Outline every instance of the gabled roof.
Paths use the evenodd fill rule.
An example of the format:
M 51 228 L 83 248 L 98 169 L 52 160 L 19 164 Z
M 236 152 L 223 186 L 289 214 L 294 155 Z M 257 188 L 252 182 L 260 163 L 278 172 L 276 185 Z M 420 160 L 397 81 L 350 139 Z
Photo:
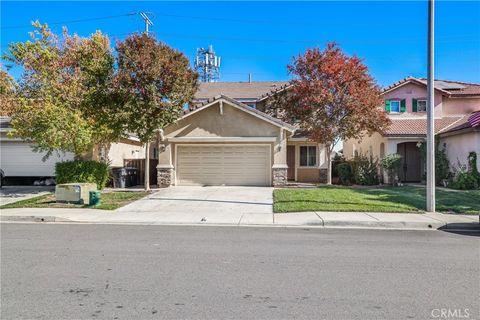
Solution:
M 451 97 L 463 97 L 480 96 L 480 84 L 446 80 L 440 80 L 436 79 L 434 83 L 436 90 L 440 92 L 444 95 Z M 407 77 L 389 86 L 384 88 L 382 93 L 385 94 L 394 90 L 400 87 L 409 83 L 414 83 L 423 86 L 427 86 L 427 80 L 424 78 Z
M 463 116 L 462 118 L 451 126 L 442 131 L 441 134 L 448 133 L 456 132 L 461 130 L 474 128 L 480 130 L 480 111 L 477 111 L 472 113 L 468 115 Z
M 224 95 L 236 99 L 245 99 L 258 100 L 264 96 L 288 84 L 287 81 L 268 81 L 263 82 L 224 82 L 200 83 L 199 88 L 195 95 L 195 100 L 203 100 L 212 98 L 220 95 Z
M 224 95 L 219 95 L 199 104 L 190 106 L 190 108 L 184 111 L 184 115 L 182 119 L 187 117 L 199 111 L 207 108 L 215 104 L 220 101 L 226 102 L 230 105 L 242 111 L 246 112 L 272 124 L 285 129 L 293 133 L 296 129 L 295 127 L 283 121 L 269 115 L 254 108 L 252 108 L 236 100 Z

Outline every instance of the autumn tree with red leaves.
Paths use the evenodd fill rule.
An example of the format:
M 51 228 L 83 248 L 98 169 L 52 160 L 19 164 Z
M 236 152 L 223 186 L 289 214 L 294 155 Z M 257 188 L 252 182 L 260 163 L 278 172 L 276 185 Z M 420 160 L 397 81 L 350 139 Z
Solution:
M 114 112 L 120 114 L 125 131 L 136 134 L 141 142 L 146 145 L 145 170 L 145 189 L 149 191 L 149 145 L 159 130 L 173 123 L 182 116 L 185 105 L 192 101 L 198 86 L 198 74 L 191 69 L 188 58 L 182 53 L 146 34 L 133 34 L 116 45 L 118 68 L 114 83 L 114 88 L 117 99 Z
M 304 54 L 294 58 L 292 63 L 287 68 L 293 78 L 288 89 L 281 92 L 268 102 L 266 111 L 288 122 L 297 124 L 300 129 L 308 133 L 311 140 L 326 146 L 328 168 L 327 175 L 327 184 L 331 184 L 331 153 L 339 141 L 355 138 L 360 138 L 364 135 L 376 132 L 383 132 L 391 123 L 382 107 L 381 90 L 360 58 L 353 56 L 348 56 L 334 43 L 329 43 L 326 49 L 322 51 L 317 48 L 307 50 Z

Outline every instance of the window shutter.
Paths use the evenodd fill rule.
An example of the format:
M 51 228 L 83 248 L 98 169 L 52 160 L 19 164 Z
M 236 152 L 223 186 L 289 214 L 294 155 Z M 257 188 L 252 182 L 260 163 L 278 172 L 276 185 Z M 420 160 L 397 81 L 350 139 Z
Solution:
M 416 99 L 412 99 L 412 110 L 413 112 L 417 112 L 418 110 L 417 104 L 417 100 Z
M 390 113 L 391 110 L 390 105 L 390 100 L 385 100 L 385 109 L 387 113 Z
M 401 99 L 400 108 L 400 112 L 402 112 L 402 113 L 406 111 L 406 101 L 404 98 L 402 101 Z

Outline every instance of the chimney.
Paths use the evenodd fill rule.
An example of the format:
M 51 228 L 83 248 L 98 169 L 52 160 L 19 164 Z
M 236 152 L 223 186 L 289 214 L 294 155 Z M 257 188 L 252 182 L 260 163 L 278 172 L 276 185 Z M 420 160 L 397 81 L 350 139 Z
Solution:
M 251 83 L 252 81 L 252 75 L 250 72 L 248 75 L 248 82 Z

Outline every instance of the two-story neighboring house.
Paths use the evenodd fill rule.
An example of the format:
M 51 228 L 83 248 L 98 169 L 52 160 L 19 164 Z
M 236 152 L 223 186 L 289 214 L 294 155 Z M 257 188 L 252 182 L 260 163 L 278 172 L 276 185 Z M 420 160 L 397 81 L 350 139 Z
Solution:
M 299 182 L 326 182 L 327 160 L 324 146 L 311 141 L 305 136 L 297 132 L 297 128 L 263 112 L 266 100 L 277 91 L 286 87 L 288 82 L 219 82 L 215 83 L 201 83 L 193 104 L 177 122 L 162 131 L 158 140 L 159 160 L 157 171 L 159 185 L 165 187 L 173 185 L 241 185 L 276 186 L 285 185 L 288 180 Z
M 390 128 L 384 134 L 376 133 L 370 136 L 365 136 L 359 141 L 352 139 L 344 142 L 343 153 L 346 158 L 351 158 L 358 153 L 370 155 L 381 158 L 388 154 L 399 153 L 402 157 L 402 164 L 399 174 L 400 180 L 404 182 L 418 182 L 422 180 L 425 169 L 418 146 L 419 142 L 425 141 L 427 124 L 426 119 L 426 100 L 427 94 L 426 79 L 408 77 L 384 89 L 383 94 L 386 109 L 392 122 Z M 439 135 L 441 146 L 446 148 L 446 152 L 452 167 L 459 163 L 465 166 L 469 151 L 476 151 L 480 156 L 480 121 L 476 120 L 480 113 L 480 84 L 465 83 L 456 81 L 436 80 L 435 85 L 434 109 L 435 121 L 435 134 Z

